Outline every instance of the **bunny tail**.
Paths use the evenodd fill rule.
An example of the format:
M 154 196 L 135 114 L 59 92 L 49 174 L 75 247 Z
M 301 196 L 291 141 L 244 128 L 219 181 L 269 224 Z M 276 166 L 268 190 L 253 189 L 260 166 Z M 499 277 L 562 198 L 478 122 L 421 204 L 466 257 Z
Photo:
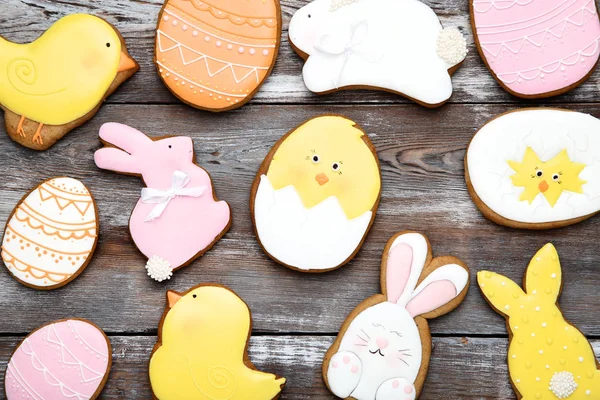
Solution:
M 159 282 L 170 279 L 173 274 L 172 268 L 170 263 L 165 259 L 156 255 L 154 255 L 147 261 L 146 266 L 148 276 L 155 280 Z
M 441 30 L 438 35 L 436 49 L 437 55 L 441 58 L 448 64 L 453 67 L 460 63 L 465 59 L 468 52 L 466 40 L 462 33 L 455 27 L 449 27 Z

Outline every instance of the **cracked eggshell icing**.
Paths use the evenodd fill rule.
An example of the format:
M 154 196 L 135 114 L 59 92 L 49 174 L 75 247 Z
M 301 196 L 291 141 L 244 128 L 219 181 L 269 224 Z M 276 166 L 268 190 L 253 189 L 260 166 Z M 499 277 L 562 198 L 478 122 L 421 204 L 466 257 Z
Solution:
M 8 270 L 15 279 L 28 286 L 41 289 L 51 289 L 65 285 L 79 275 L 89 262 L 97 242 L 98 222 L 95 203 L 88 189 L 78 180 L 65 177 L 61 177 L 48 180 L 37 186 L 18 203 L 6 226 L 2 244 L 2 258 Z
M 223 0 L 219 2 L 199 0 L 167 0 L 159 16 L 156 35 L 155 60 L 160 77 L 174 95 L 186 103 L 198 108 L 213 111 L 222 111 L 240 107 L 252 97 L 270 73 L 275 61 L 279 46 L 281 27 L 280 7 L 278 0 Z
M 529 224 L 525 227 L 538 227 L 542 224 L 554 224 L 563 226 L 600 211 L 600 121 L 588 114 L 556 109 L 525 109 L 500 115 L 483 126 L 475 135 L 468 149 L 465 161 L 470 186 L 481 202 L 494 213 L 512 223 Z M 535 158 L 535 165 L 525 166 L 526 152 Z M 555 162 L 562 158 L 562 163 Z
M 112 350 L 108 339 L 98 327 L 86 321 L 77 319 L 70 319 L 51 323 L 34 331 L 18 345 L 8 364 L 5 379 L 5 392 L 8 400 L 31 399 L 35 400 L 50 399 L 56 400 L 81 399 L 95 399 L 100 393 L 108 377 L 112 360 Z
M 472 23 L 480 54 L 495 77 L 503 87 L 516 96 L 528 98 L 535 97 L 546 97 L 562 93 L 580 84 L 594 69 L 600 54 L 600 25 L 595 0 L 514 0 L 504 1 L 472 0 L 471 7 Z

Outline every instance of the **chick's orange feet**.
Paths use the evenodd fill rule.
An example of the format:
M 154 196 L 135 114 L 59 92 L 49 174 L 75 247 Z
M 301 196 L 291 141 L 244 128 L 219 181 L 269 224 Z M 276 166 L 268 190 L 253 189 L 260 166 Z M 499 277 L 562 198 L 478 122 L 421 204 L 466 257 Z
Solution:
M 32 139 L 32 142 L 41 145 L 43 145 L 43 139 L 41 135 L 41 132 L 44 125 L 41 123 L 40 123 Z
M 25 119 L 25 115 L 21 116 L 20 120 L 17 126 L 17 132 L 20 136 L 24 137 L 26 136 L 24 131 L 23 126 Z

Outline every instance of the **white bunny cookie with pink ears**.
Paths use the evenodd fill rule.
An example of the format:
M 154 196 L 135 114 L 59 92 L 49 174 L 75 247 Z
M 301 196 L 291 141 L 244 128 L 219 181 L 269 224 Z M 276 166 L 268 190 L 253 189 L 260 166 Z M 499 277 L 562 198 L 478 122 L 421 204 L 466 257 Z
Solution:
M 229 228 L 231 223 L 231 213 L 228 203 L 216 200 L 211 179 L 207 172 L 195 162 L 193 143 L 190 137 L 178 136 L 152 139 L 136 129 L 118 123 L 107 123 L 101 127 L 99 135 L 105 146 L 94 154 L 95 164 L 100 168 L 114 171 L 125 174 L 140 176 L 147 187 L 142 189 L 141 197 L 132 213 L 129 223 L 131 235 L 137 247 L 149 259 L 146 265 L 148 275 L 159 282 L 170 278 L 173 271 L 186 265 L 203 254 L 215 244 Z
M 351 313 L 343 325 L 337 339 L 327 353 L 323 365 L 323 376 L 328 387 L 337 397 L 361 400 L 412 400 L 417 398 L 423 385 L 428 367 L 431 350 L 431 340 L 427 320 L 443 315 L 457 307 L 466 295 L 469 284 L 469 270 L 459 259 L 448 256 L 432 259 L 429 242 L 425 236 L 414 232 L 400 232 L 389 240 L 384 251 L 381 268 L 381 285 L 383 294 L 375 295 L 364 301 Z

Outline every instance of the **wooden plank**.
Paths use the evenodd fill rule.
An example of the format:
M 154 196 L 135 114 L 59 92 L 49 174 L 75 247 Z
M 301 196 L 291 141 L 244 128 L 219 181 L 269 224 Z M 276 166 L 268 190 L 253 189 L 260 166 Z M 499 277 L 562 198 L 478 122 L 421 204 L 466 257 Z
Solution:
M 138 1 L 134 0 L 105 0 L 101 2 L 91 2 L 84 0 L 72 0 L 68 2 L 60 2 L 49 0 L 36 1 L 4 0 L 0 17 L 0 34 L 17 42 L 32 41 L 61 16 L 72 13 L 91 13 L 105 18 L 115 25 L 126 37 L 131 54 L 141 63 L 141 71 L 129 82 L 121 87 L 108 101 L 112 103 L 178 103 L 160 81 L 153 65 L 154 37 L 157 16 L 163 0 Z M 374 91 L 352 91 L 323 96 L 317 96 L 306 90 L 301 77 L 302 61 L 292 50 L 287 40 L 287 29 L 290 18 L 297 9 L 306 4 L 309 0 L 286 0 L 281 2 L 284 21 L 281 49 L 277 63 L 271 76 L 253 100 L 254 104 L 267 103 L 277 104 L 292 103 L 330 104 L 335 103 L 408 103 L 400 96 Z M 442 2 L 426 0 L 427 4 L 436 12 L 445 26 L 458 26 L 466 34 L 470 52 L 465 62 L 453 78 L 455 91 L 450 103 L 496 103 L 519 102 L 519 100 L 505 92 L 494 80 L 483 64 L 475 47 L 470 27 L 468 2 L 456 0 Z M 600 83 L 600 73 L 596 72 L 580 87 L 564 95 L 544 100 L 544 103 L 593 102 L 597 99 L 597 88 Z
M 379 291 L 379 265 L 384 244 L 397 231 L 411 228 L 428 234 L 436 255 L 452 254 L 460 258 L 474 271 L 488 268 L 520 281 L 530 258 L 545 243 L 551 241 L 557 245 L 564 268 L 565 286 L 561 304 L 567 317 L 589 335 L 600 335 L 597 315 L 600 305 L 597 289 L 600 266 L 597 242 L 600 218 L 596 217 L 577 225 L 548 232 L 519 231 L 496 226 L 481 216 L 470 199 L 464 183 L 462 159 L 471 135 L 489 118 L 512 107 L 508 105 L 450 105 L 438 111 L 431 111 L 415 105 L 383 106 L 329 106 L 316 110 L 310 106 L 250 106 L 226 115 L 202 113 L 185 106 L 106 105 L 92 121 L 68 135 L 49 151 L 38 153 L 12 143 L 0 127 L 0 146 L 3 150 L 0 207 L 0 221 L 5 221 L 20 197 L 37 183 L 52 176 L 69 175 L 83 180 L 95 194 L 101 218 L 101 234 L 97 253 L 85 272 L 65 288 L 45 293 L 21 287 L 2 267 L 0 273 L 0 307 L 3 311 L 0 333 L 25 334 L 45 321 L 68 317 L 90 318 L 112 333 L 154 333 L 164 307 L 166 289 L 184 290 L 201 282 L 216 282 L 230 286 L 249 303 L 253 311 L 256 332 L 276 332 L 335 333 L 351 310 L 363 299 Z M 383 194 L 378 216 L 362 250 L 350 264 L 334 272 L 314 275 L 295 272 L 275 264 L 262 253 L 254 237 L 248 207 L 250 185 L 264 156 L 282 134 L 318 112 L 333 112 L 347 115 L 362 125 L 378 149 L 383 171 Z M 199 162 L 213 175 L 218 196 L 228 201 L 233 209 L 233 228 L 211 251 L 188 267 L 176 273 L 171 281 L 160 285 L 145 276 L 144 260 L 131 241 L 127 226 L 129 214 L 138 199 L 141 183 L 140 179 L 98 170 L 93 163 L 93 152 L 100 147 L 96 133 L 103 122 L 126 122 L 151 135 L 184 134 L 193 136 Z M 504 321 L 489 308 L 482 298 L 473 278 L 471 290 L 464 304 L 454 312 L 430 323 L 434 334 L 472 335 L 490 334 L 506 335 Z M 570 107 L 600 116 L 597 106 L 579 104 Z
M 509 383 L 505 358 L 506 358 L 507 339 L 489 338 L 449 337 L 445 338 L 434 338 L 434 347 L 428 375 L 420 400 L 432 400 L 450 397 L 454 399 L 470 399 L 509 400 L 516 399 Z M 251 338 L 249 351 L 251 359 L 259 369 L 285 376 L 287 383 L 282 395 L 282 399 L 290 400 L 313 399 L 336 399 L 327 390 L 321 377 L 321 366 L 324 355 L 334 338 L 327 336 L 260 336 Z M 113 365 L 109 379 L 100 399 L 127 399 L 150 398 L 151 394 L 149 386 L 147 363 L 156 338 L 149 336 L 110 336 L 113 349 Z M 4 375 L 9 356 L 20 339 L 16 337 L 1 337 L 0 342 L 0 382 L 4 381 Z M 596 340 L 593 344 L 596 354 L 600 354 L 600 341 Z

